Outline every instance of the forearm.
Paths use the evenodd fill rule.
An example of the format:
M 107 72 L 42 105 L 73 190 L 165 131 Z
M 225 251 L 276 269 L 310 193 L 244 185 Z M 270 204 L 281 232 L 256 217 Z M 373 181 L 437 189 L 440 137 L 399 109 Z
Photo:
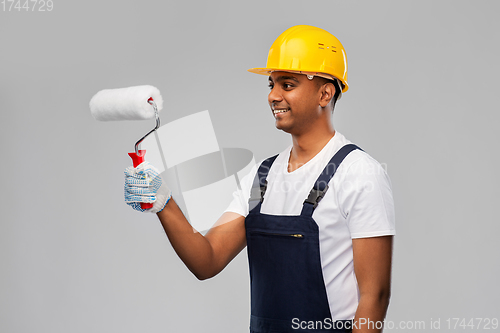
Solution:
M 360 298 L 359 304 L 354 318 L 353 333 L 377 333 L 382 332 L 382 327 L 386 314 L 389 303 L 389 292 L 381 292 L 377 295 L 362 295 Z
M 213 250 L 209 241 L 201 234 L 195 231 L 173 199 L 172 197 L 162 211 L 157 214 L 169 240 L 176 253 L 192 273 L 199 279 L 205 279 L 214 275 L 212 271 L 214 268 L 213 261 Z

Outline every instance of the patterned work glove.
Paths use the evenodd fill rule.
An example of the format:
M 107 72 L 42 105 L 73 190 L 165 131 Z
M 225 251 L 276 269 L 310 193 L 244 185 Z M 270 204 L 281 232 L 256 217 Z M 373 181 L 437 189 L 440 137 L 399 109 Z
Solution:
M 162 211 L 166 204 L 171 199 L 171 192 L 163 180 L 157 169 L 148 162 L 144 162 L 135 168 L 130 166 L 125 169 L 125 184 L 124 188 L 125 202 L 134 209 L 143 212 L 145 211 L 155 213 Z M 142 209 L 140 204 L 141 202 L 148 203 L 153 203 L 153 207 L 150 209 Z

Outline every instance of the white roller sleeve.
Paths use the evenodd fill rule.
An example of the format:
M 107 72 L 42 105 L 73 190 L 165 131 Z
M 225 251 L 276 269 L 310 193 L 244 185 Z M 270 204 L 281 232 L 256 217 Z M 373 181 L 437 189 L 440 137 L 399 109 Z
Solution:
M 154 118 L 154 108 L 148 103 L 148 99 L 152 97 L 156 104 L 159 112 L 163 106 L 163 100 L 158 89 L 156 87 L 148 85 L 136 86 L 126 88 L 101 90 L 93 96 L 90 102 L 91 115 L 97 120 L 102 121 L 131 120 L 142 120 Z

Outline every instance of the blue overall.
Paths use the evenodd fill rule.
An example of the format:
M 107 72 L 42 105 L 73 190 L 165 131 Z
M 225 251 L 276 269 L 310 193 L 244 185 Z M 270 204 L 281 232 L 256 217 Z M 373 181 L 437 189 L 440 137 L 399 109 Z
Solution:
M 267 185 L 267 174 L 277 155 L 262 162 L 255 177 L 249 204 L 251 209 L 245 220 L 246 235 L 251 286 L 251 310 L 250 329 L 251 333 L 286 332 L 351 332 L 351 320 L 334 321 L 331 316 L 321 263 L 319 243 L 319 227 L 312 217 L 314 210 L 328 189 L 328 184 L 343 159 L 353 150 L 360 148 L 350 143 L 341 148 L 332 158 L 316 181 L 303 205 L 301 215 L 268 215 L 260 212 Z M 306 323 L 316 323 L 313 330 Z

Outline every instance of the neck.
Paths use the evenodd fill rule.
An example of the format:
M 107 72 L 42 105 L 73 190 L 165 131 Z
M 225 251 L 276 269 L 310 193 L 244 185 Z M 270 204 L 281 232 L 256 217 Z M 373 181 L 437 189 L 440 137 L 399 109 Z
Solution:
M 292 140 L 293 146 L 290 154 L 289 165 L 290 165 L 289 170 L 292 171 L 306 163 L 322 150 L 323 148 L 335 134 L 335 131 L 330 121 L 326 122 L 322 122 L 323 126 L 319 125 L 314 129 L 302 134 L 292 134 Z

